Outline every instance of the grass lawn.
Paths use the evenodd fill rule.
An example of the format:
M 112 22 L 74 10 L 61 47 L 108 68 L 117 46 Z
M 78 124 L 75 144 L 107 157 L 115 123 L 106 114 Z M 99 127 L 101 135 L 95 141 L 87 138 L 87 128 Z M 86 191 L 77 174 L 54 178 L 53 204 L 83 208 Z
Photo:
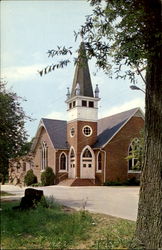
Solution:
M 52 201 L 47 209 L 39 205 L 37 209 L 26 211 L 20 211 L 12 210 L 12 206 L 18 205 L 18 202 L 1 203 L 2 210 L 1 211 L 1 245 L 2 249 L 69 249 L 98 249 L 129 248 L 132 241 L 133 234 L 135 229 L 135 222 L 99 214 L 94 214 L 83 211 L 77 212 L 74 210 L 65 208 L 58 205 Z

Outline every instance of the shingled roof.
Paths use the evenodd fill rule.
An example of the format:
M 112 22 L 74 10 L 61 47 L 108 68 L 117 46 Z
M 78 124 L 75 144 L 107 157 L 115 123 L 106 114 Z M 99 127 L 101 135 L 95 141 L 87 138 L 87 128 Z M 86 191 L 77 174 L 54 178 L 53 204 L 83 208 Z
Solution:
M 131 117 L 136 114 L 136 112 L 140 110 L 139 108 L 136 108 L 123 112 L 107 117 L 98 120 L 98 134 L 96 143 L 93 146 L 93 148 L 98 148 L 102 147 L 111 140 L 111 139 L 128 121 Z
M 75 91 L 77 84 L 78 82 L 80 86 L 80 95 L 83 96 L 94 97 L 91 80 L 89 69 L 88 62 L 86 54 L 85 46 L 83 42 L 82 42 L 80 46 L 79 52 L 78 61 L 76 65 L 73 82 L 71 93 L 71 97 L 75 96 Z
M 63 120 L 56 120 L 52 119 L 42 118 L 42 121 L 48 134 L 55 149 L 68 149 L 67 136 L 66 132 L 67 130 L 67 122 Z
M 141 112 L 140 108 L 136 108 L 120 113 L 107 117 L 98 120 L 98 134 L 96 142 L 93 146 L 93 148 L 99 148 L 103 147 L 113 138 L 116 133 L 118 133 L 121 128 L 128 122 L 130 118 L 134 116 L 137 112 Z M 69 146 L 67 140 L 67 122 L 63 120 L 56 120 L 52 119 L 42 118 L 40 126 L 38 132 L 40 133 L 40 127 L 44 126 L 55 149 L 69 149 Z M 33 147 L 35 147 L 34 145 L 36 145 L 36 140 Z

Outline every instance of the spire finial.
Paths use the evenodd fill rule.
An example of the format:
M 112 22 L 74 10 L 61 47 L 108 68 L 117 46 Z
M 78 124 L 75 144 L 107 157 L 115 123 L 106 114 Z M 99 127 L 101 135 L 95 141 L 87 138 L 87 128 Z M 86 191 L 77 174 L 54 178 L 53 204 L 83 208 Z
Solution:
M 95 98 L 99 98 L 99 91 L 98 84 L 96 84 L 95 93 Z
M 75 89 L 75 93 L 77 96 L 80 95 L 80 84 L 78 82 Z
M 66 93 L 67 101 L 70 97 L 70 91 L 68 86 L 67 89 L 67 95 Z

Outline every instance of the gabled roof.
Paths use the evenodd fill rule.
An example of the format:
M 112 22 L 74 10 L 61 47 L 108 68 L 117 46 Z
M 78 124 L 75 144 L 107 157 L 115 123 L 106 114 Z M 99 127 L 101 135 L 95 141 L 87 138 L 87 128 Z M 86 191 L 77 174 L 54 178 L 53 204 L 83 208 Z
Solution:
M 140 108 L 135 108 L 130 110 L 123 112 L 107 117 L 98 120 L 98 134 L 96 143 L 93 146 L 93 148 L 104 148 L 110 141 L 120 130 L 134 115 L 141 116 L 144 120 L 144 116 L 143 113 Z M 35 141 L 33 143 L 32 150 L 34 150 L 39 138 L 41 132 L 41 128 L 44 127 L 51 141 L 51 142 L 55 149 L 69 149 L 69 146 L 67 140 L 67 122 L 63 120 L 56 120 L 52 119 L 42 118 L 37 132 Z
M 103 148 L 120 130 L 138 111 L 143 118 L 145 117 L 140 109 L 141 108 L 135 108 L 121 113 L 120 113 L 107 117 L 98 120 L 98 132 L 97 141 L 93 146 L 93 148 Z
M 43 123 L 48 134 L 55 149 L 66 149 L 68 148 L 67 139 L 67 133 L 66 135 L 67 127 L 67 122 L 63 120 L 56 120 L 44 118 L 42 118 Z
M 86 54 L 85 46 L 83 42 L 82 42 L 80 46 L 78 59 L 75 70 L 73 82 L 71 93 L 71 97 L 74 97 L 75 95 L 75 91 L 77 84 L 78 82 L 80 86 L 80 95 L 83 96 L 94 97 L 93 92 L 93 91 L 90 74 L 89 69 L 88 62 Z
M 67 137 L 66 133 L 67 129 L 67 122 L 62 120 L 56 120 L 52 119 L 42 118 L 41 120 L 32 146 L 31 151 L 34 151 L 40 137 L 41 131 L 42 131 L 42 127 L 45 129 L 54 148 L 57 149 L 68 149 Z

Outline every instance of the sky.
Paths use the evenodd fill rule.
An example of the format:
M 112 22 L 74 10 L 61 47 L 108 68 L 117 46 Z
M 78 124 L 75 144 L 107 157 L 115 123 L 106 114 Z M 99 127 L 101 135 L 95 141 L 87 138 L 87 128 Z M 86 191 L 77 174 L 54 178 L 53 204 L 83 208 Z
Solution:
M 78 50 L 81 40 L 74 41 L 74 31 L 78 31 L 81 25 L 84 24 L 85 16 L 92 13 L 92 9 L 87 1 L 83 0 L 82 1 L 76 0 L 57 1 L 33 0 L 24 1 L 20 0 L 1 0 L 1 76 L 7 83 L 7 87 L 28 101 L 20 103 L 27 115 L 33 118 L 33 122 L 27 121 L 25 127 L 29 135 L 29 139 L 35 136 L 39 122 L 41 118 L 48 118 L 66 120 L 67 114 L 65 101 L 66 97 L 67 87 L 71 88 L 74 75 L 75 66 L 72 63 L 64 69 L 60 69 L 50 73 L 42 77 L 38 74 L 38 70 L 58 61 L 48 57 L 47 52 L 50 49 L 56 49 L 58 45 L 68 47 L 72 46 L 74 51 Z M 100 70 L 95 76 L 96 68 L 94 62 L 90 61 L 89 64 L 93 89 L 97 83 L 99 86 L 101 99 L 98 112 L 100 118 L 124 111 L 132 108 L 139 107 L 144 111 L 144 94 L 140 91 L 132 91 L 129 86 L 131 85 L 130 80 L 121 80 L 111 79 Z M 143 83 L 139 80 L 138 86 L 144 89 Z

